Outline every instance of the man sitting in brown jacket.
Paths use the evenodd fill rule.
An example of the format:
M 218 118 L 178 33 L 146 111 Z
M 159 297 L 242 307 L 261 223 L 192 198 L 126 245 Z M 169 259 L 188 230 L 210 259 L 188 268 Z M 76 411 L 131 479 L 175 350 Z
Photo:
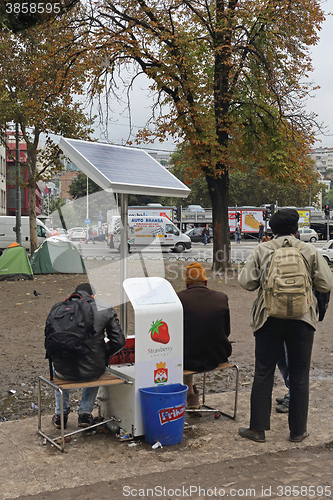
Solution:
M 205 270 L 199 263 L 195 262 L 187 266 L 185 278 L 186 289 L 177 294 L 182 303 L 184 312 L 184 369 L 200 372 L 216 368 L 221 362 L 226 362 L 232 351 L 231 343 L 228 338 L 230 334 L 230 315 L 227 295 L 222 292 L 212 290 L 207 287 L 207 278 Z M 183 380 L 188 386 L 188 408 L 199 408 L 199 393 L 193 384 L 192 375 Z

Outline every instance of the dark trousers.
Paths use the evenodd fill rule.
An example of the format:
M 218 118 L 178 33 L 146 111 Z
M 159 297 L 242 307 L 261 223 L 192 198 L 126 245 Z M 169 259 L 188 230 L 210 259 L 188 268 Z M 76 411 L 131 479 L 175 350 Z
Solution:
M 255 372 L 251 395 L 251 411 L 250 428 L 258 430 L 269 430 L 272 401 L 272 393 L 275 368 L 285 341 L 287 350 L 289 370 L 290 400 L 289 413 L 289 428 L 292 435 L 300 435 L 306 433 L 309 397 L 309 372 L 314 333 L 314 327 L 300 320 L 289 320 L 270 317 L 263 326 L 255 334 Z

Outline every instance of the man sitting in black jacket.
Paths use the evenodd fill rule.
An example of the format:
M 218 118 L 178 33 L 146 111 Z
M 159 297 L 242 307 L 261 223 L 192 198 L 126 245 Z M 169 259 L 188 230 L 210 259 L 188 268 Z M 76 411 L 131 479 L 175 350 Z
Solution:
M 207 278 L 205 270 L 199 263 L 195 262 L 187 266 L 185 278 L 186 289 L 177 294 L 183 306 L 184 316 L 184 369 L 200 372 L 214 369 L 221 363 L 226 362 L 231 354 L 232 348 L 228 338 L 230 334 L 230 315 L 227 295 L 222 292 L 212 290 L 207 287 Z M 187 408 L 199 408 L 199 395 L 191 376 L 187 376 L 183 382 L 188 385 Z
M 112 307 L 108 307 L 95 301 L 96 292 L 92 286 L 88 283 L 82 283 L 76 287 L 75 292 L 81 295 L 83 299 L 90 303 L 94 314 L 94 329 L 97 335 L 103 334 L 105 337 L 105 342 L 96 343 L 96 348 L 91 350 L 91 353 L 78 361 L 80 365 L 80 371 L 90 372 L 96 374 L 91 377 L 92 381 L 103 374 L 109 358 L 111 356 L 123 348 L 125 344 L 125 338 L 116 313 Z M 83 388 L 82 396 L 78 410 L 78 425 L 83 428 L 92 425 L 94 422 L 92 412 L 96 396 L 98 391 L 98 387 Z M 63 397 L 64 425 L 66 428 L 69 412 L 70 414 L 69 399 L 69 390 L 63 390 Z M 56 404 L 55 411 L 52 421 L 56 428 L 60 428 L 60 401 L 59 392 L 55 391 Z M 54 370 L 55 375 L 59 378 L 66 379 L 72 378 L 67 374 Z M 100 374 L 95 371 L 99 370 Z

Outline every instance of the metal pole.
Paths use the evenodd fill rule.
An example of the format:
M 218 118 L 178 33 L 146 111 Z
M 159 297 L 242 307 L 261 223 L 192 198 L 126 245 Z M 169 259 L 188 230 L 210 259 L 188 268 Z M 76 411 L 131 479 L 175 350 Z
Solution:
M 88 203 L 89 189 L 88 183 L 89 179 L 87 175 L 86 180 L 86 190 L 87 194 L 86 203 L 86 217 L 88 220 L 89 216 L 89 201 Z
M 16 145 L 15 149 L 16 149 L 15 153 L 16 173 L 16 242 L 21 246 L 21 199 L 20 176 L 21 178 L 20 171 L 20 161 L 19 138 L 19 130 L 18 123 L 16 123 L 15 128 L 15 141 Z
M 124 193 L 121 196 L 121 220 L 123 228 L 121 232 L 121 252 L 120 275 L 120 281 L 121 291 L 120 295 L 121 299 L 120 310 L 120 320 L 123 330 L 125 337 L 127 336 L 127 298 L 126 293 L 123 287 L 123 283 L 127 276 L 127 270 L 128 248 L 128 195 Z
M 328 210 L 327 218 L 326 223 L 327 221 L 327 241 L 331 240 L 330 239 L 330 231 L 329 224 L 330 214 Z
M 86 193 L 87 191 L 86 200 L 86 218 L 89 219 L 89 202 L 88 200 L 89 196 L 89 192 L 88 183 L 89 179 L 87 175 L 86 178 Z M 86 227 L 86 241 L 88 244 L 89 232 L 89 224 L 87 224 Z

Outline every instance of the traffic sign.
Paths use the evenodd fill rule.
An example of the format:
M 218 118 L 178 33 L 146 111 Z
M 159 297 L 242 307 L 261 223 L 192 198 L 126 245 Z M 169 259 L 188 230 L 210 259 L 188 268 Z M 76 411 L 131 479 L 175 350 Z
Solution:
M 89 222 L 91 222 L 89 218 L 86 218 L 84 222 L 86 223 L 84 224 L 88 224 L 87 225 L 91 223 Z

